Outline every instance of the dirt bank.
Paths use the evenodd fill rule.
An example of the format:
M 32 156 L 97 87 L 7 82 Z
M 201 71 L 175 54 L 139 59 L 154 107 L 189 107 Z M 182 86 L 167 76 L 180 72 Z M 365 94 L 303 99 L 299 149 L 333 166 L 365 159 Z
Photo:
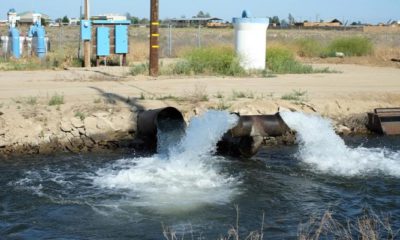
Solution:
M 129 69 L 121 68 L 72 69 L 64 71 L 7 72 L 0 72 L 0 154 L 5 155 L 16 153 L 49 153 L 57 151 L 71 151 L 75 152 L 92 151 L 132 145 L 136 130 L 136 115 L 139 110 L 169 106 L 174 106 L 181 110 L 187 119 L 209 108 L 222 109 L 248 114 L 264 114 L 275 113 L 281 107 L 308 112 L 315 112 L 333 119 L 338 132 L 347 133 L 365 133 L 366 112 L 378 107 L 400 107 L 400 68 L 373 67 L 352 65 L 319 65 L 318 67 L 329 67 L 341 73 L 302 75 L 280 75 L 270 78 L 197 77 L 161 77 L 157 80 L 142 76 L 138 77 L 128 76 Z

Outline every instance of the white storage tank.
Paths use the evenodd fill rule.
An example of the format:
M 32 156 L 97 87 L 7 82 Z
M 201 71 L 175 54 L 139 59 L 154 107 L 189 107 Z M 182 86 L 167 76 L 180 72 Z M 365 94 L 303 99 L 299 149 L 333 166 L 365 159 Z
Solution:
M 233 23 L 235 31 L 235 46 L 236 52 L 240 59 L 240 64 L 244 69 L 249 70 L 264 70 L 266 67 L 266 56 L 267 34 L 267 29 L 269 25 L 269 18 L 256 18 L 250 17 L 250 15 L 247 11 L 243 11 L 241 18 L 233 18 Z

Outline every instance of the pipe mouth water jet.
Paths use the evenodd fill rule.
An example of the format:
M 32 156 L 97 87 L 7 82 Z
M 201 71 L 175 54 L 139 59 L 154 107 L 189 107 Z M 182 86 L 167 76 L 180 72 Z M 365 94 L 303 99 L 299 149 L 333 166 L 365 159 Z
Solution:
M 232 128 L 224 134 L 217 144 L 217 153 L 225 155 L 239 156 L 249 158 L 256 154 L 260 148 L 265 137 L 277 137 L 285 135 L 290 129 L 283 120 L 279 113 L 272 115 L 240 115 L 237 113 L 232 113 L 238 115 L 238 123 Z M 186 125 L 182 113 L 175 108 L 170 107 L 144 111 L 138 114 L 138 138 L 143 142 L 143 147 L 147 150 L 160 152 L 161 149 L 165 149 L 174 142 L 179 142 L 186 129 Z M 168 134 L 162 134 L 163 138 L 160 138 L 160 131 Z

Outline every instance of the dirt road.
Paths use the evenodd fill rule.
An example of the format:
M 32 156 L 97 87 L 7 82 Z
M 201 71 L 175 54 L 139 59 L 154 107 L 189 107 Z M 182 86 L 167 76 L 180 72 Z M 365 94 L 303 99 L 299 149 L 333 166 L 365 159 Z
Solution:
M 225 109 L 243 114 L 263 114 L 276 113 L 278 106 L 308 112 L 315 112 L 333 119 L 338 131 L 364 132 L 366 112 L 378 107 L 400 107 L 400 69 L 351 65 L 329 65 L 330 68 L 341 73 L 298 75 L 280 75 L 271 78 L 203 77 L 161 77 L 155 80 L 144 76 L 134 77 L 129 75 L 129 68 L 113 68 L 73 69 L 62 71 L 0 72 L 0 154 L 55 152 L 65 150 L 77 152 L 93 151 L 99 147 L 116 147 L 115 143 L 124 139 L 134 139 L 136 130 L 136 116 L 138 108 L 157 108 L 167 106 L 174 106 L 181 110 L 186 119 L 209 108 Z M 64 98 L 54 105 L 49 102 L 56 94 Z M 326 67 L 324 64 L 316 67 Z

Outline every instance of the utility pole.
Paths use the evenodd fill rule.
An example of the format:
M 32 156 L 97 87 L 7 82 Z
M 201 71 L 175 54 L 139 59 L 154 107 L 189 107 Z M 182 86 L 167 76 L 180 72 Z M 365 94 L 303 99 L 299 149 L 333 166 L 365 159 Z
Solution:
M 90 48 L 91 44 L 90 45 L 90 40 L 85 40 L 84 43 L 84 67 L 91 67 L 91 58 L 90 54 L 91 54 Z M 89 4 L 89 0 L 85 0 L 84 11 L 84 20 L 89 20 L 89 9 L 90 5 Z
M 159 72 L 159 0 L 151 0 L 150 27 L 150 57 L 149 61 L 150 63 L 149 74 L 150 76 L 157 77 Z

